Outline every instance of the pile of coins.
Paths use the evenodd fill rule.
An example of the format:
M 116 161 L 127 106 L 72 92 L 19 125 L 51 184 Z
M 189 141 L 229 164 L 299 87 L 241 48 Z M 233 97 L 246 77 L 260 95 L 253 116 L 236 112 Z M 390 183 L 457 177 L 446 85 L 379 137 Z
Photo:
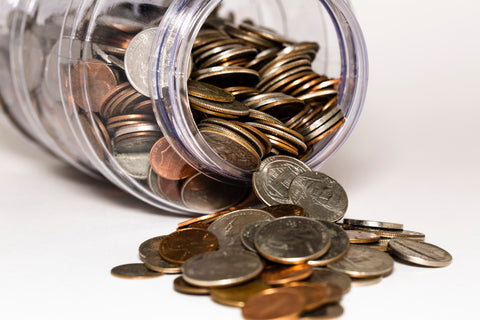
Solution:
M 174 280 L 174 289 L 181 293 L 197 295 L 210 295 L 214 302 L 242 308 L 242 316 L 246 319 L 266 320 L 271 319 L 323 319 L 337 317 L 344 313 L 340 303 L 342 297 L 352 286 L 376 283 L 393 272 L 394 262 L 390 254 L 411 264 L 434 267 L 443 267 L 451 264 L 452 256 L 443 249 L 422 241 L 426 237 L 422 233 L 404 230 L 402 224 L 377 221 L 344 218 L 348 202 L 346 193 L 337 181 L 322 173 L 313 171 L 302 162 L 292 157 L 280 155 L 265 159 L 253 178 L 253 189 L 266 206 L 260 209 L 250 208 L 208 214 L 179 223 L 177 230 L 170 234 L 148 239 L 139 246 L 139 257 L 144 262 L 118 266 L 111 270 L 112 275 L 128 279 L 156 277 L 165 274 L 182 274 Z M 337 222 L 343 218 L 343 223 Z

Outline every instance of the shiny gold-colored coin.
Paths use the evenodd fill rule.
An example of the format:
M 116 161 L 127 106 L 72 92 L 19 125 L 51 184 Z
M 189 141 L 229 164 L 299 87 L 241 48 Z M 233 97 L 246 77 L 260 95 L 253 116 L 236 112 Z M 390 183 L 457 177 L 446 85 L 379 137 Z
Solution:
M 160 243 L 159 252 L 162 257 L 166 260 L 173 263 L 181 264 L 189 258 L 202 253 L 216 250 L 218 246 L 218 241 L 216 236 L 210 232 L 205 230 L 190 228 L 185 229 L 181 229 L 174 232 L 165 237 Z
M 202 222 L 206 223 L 210 223 L 217 219 L 223 215 L 229 212 L 230 211 L 220 211 L 222 212 L 217 212 L 209 214 L 207 214 L 197 217 L 184 221 L 178 224 L 178 228 L 185 228 L 196 223 Z
M 181 293 L 195 295 L 206 295 L 210 294 L 210 288 L 204 287 L 200 287 L 192 285 L 188 283 L 184 280 L 182 276 L 178 276 L 174 281 L 174 290 Z
M 298 317 L 301 313 L 305 304 L 305 299 L 299 291 L 292 288 L 271 288 L 258 293 L 247 300 L 242 310 L 242 316 L 247 320 L 273 320 L 277 319 L 286 320 L 291 320 L 298 319 Z
M 155 272 L 150 270 L 142 263 L 134 263 L 122 265 L 115 267 L 111 270 L 111 274 L 114 276 L 125 279 L 144 279 L 156 277 L 163 275 L 162 273 Z
M 243 284 L 231 287 L 224 287 L 212 288 L 210 292 L 213 300 L 221 304 L 231 306 L 238 307 L 242 307 L 245 305 L 245 301 L 254 295 L 266 289 L 270 288 L 270 286 L 263 282 L 257 279 Z
M 261 274 L 261 279 L 266 283 L 272 285 L 282 285 L 286 284 L 290 282 L 300 281 L 307 278 L 312 274 L 313 270 L 311 266 L 307 264 L 289 265 L 272 264 L 265 267 Z
M 192 80 L 188 80 L 187 84 L 188 86 L 188 94 L 195 97 L 213 101 L 222 102 L 232 102 L 236 99 L 231 93 L 218 87 L 204 82 Z

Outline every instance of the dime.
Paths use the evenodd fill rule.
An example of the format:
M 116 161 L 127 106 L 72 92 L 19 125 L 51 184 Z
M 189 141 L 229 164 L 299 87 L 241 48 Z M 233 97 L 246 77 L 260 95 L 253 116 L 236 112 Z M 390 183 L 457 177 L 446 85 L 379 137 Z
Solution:
M 449 265 L 452 261 L 452 257 L 448 252 L 441 248 L 432 244 L 424 242 L 407 239 L 401 239 L 397 238 L 389 241 L 388 246 L 391 250 L 393 254 L 403 260 L 419 265 L 431 267 L 444 267 Z
M 259 221 L 254 221 L 244 226 L 240 234 L 241 243 L 242 243 L 244 247 L 250 251 L 255 252 L 257 252 L 256 247 L 255 249 L 254 238 L 255 234 L 258 229 L 268 222 L 268 220 L 261 220 Z
M 302 173 L 311 171 L 309 167 L 302 162 L 292 157 L 280 155 L 272 156 L 263 160 L 258 171 L 254 172 L 252 181 L 254 190 L 258 198 L 267 205 L 281 204 L 290 203 L 289 192 L 290 185 L 296 176 Z
M 168 235 L 160 242 L 160 246 L 158 251 L 164 259 L 172 263 L 182 264 L 189 258 L 202 253 L 216 250 L 218 246 L 218 241 L 216 236 L 212 233 L 206 230 L 190 228 L 184 228 L 176 231 Z
M 133 87 L 144 96 L 150 97 L 148 78 L 149 79 L 148 73 L 150 49 L 151 49 L 156 33 L 157 27 L 141 31 L 130 41 L 125 52 L 124 65 L 125 63 L 125 72 L 128 80 Z
M 223 210 L 235 205 L 244 199 L 247 194 L 248 190 L 246 187 L 233 185 L 220 182 L 200 173 L 198 173 L 187 179 L 184 184 L 181 191 L 181 197 L 184 204 L 187 208 L 193 209 L 202 212 L 215 212 Z
M 288 191 L 290 199 L 293 203 L 303 207 L 309 217 L 320 220 L 334 222 L 340 220 L 345 214 L 348 204 L 348 200 L 346 192 L 340 184 L 330 177 L 322 173 L 310 171 L 297 175 L 290 184 Z
M 345 230 L 349 238 L 350 243 L 358 244 L 363 243 L 372 243 L 376 242 L 380 240 L 380 236 L 374 233 L 364 231 L 356 230 Z
M 299 291 L 292 288 L 271 288 L 258 293 L 247 300 L 242 310 L 242 316 L 247 320 L 264 320 L 287 319 L 297 319 L 302 311 L 305 304 L 305 299 Z
M 283 217 L 271 221 L 259 229 L 255 235 L 255 245 L 259 253 L 267 259 L 278 263 L 289 264 L 299 264 L 319 257 L 326 253 L 330 246 L 331 240 L 329 233 L 326 227 L 319 222 L 305 217 Z
M 305 299 L 305 304 L 303 308 L 303 312 L 311 311 L 319 307 L 328 303 L 325 287 L 321 285 L 316 283 L 300 282 L 294 282 L 286 285 L 287 288 L 292 288 L 299 291 Z
M 343 293 L 347 293 L 350 290 L 352 279 L 344 273 L 335 271 L 325 268 L 313 268 L 312 274 L 306 281 L 315 283 L 326 284 L 337 287 L 341 289 Z
M 133 263 L 131 264 L 127 264 L 118 266 L 111 269 L 111 274 L 114 276 L 125 279 L 144 279 L 156 277 L 163 275 L 163 274 L 158 272 L 154 272 L 146 268 L 143 263 Z
M 183 277 L 188 283 L 199 286 L 210 287 L 230 286 L 242 283 L 250 280 L 256 277 L 263 270 L 263 264 L 256 254 L 243 250 L 221 250 L 219 251 L 207 252 L 195 256 L 187 260 L 182 266 Z
M 285 216 L 305 216 L 305 210 L 301 207 L 297 205 L 291 204 L 280 204 L 276 205 L 268 206 L 264 208 L 261 209 L 268 212 L 273 216 L 277 218 Z
M 210 294 L 210 290 L 209 288 L 194 286 L 188 283 L 184 280 L 182 276 L 178 276 L 178 277 L 174 279 L 174 290 L 181 293 L 196 295 L 206 295 Z
M 150 169 L 149 158 L 149 153 L 143 153 L 133 152 L 131 153 L 117 153 L 114 157 L 119 166 L 123 169 L 126 174 L 132 178 L 140 180 L 146 180 Z
M 308 264 L 315 266 L 323 266 L 338 260 L 342 258 L 347 252 L 349 247 L 349 240 L 348 236 L 342 228 L 334 223 L 329 222 L 325 221 L 320 221 L 327 229 L 330 235 L 331 239 L 331 245 L 326 254 L 316 259 L 308 261 Z
M 345 218 L 343 221 L 344 224 L 356 226 L 367 227 L 385 229 L 399 230 L 403 230 L 403 224 L 387 222 L 368 220 L 361 220 L 357 219 Z
M 149 158 L 152 168 L 158 176 L 171 180 L 179 180 L 187 178 L 197 172 L 196 170 L 189 165 L 170 145 L 165 137 L 162 137 L 153 145 L 150 151 L 150 156 Z
M 326 305 L 322 306 L 321 307 L 301 315 L 300 320 L 320 320 L 331 319 L 339 317 L 343 314 L 344 310 L 343 308 L 340 304 L 336 303 Z
M 311 266 L 307 264 L 288 265 L 274 264 L 269 264 L 271 265 L 266 265 L 260 276 L 262 281 L 270 285 L 284 285 L 291 282 L 300 281 L 308 278 L 312 274 L 313 270 Z
M 228 247 L 232 247 L 243 248 L 240 235 L 244 227 L 255 221 L 264 221 L 273 220 L 273 217 L 268 212 L 257 209 L 242 209 L 240 210 L 236 210 L 222 216 L 216 220 L 209 226 L 208 230 L 214 234 L 215 234 L 218 239 L 219 247 L 224 250 Z
M 257 280 L 255 280 L 242 284 L 236 286 L 223 288 L 224 287 L 212 288 L 211 291 L 211 298 L 215 301 L 221 304 L 230 306 L 239 307 L 244 307 L 246 301 L 252 296 L 262 291 L 270 288 L 270 286 L 261 281 Z
M 188 86 L 188 95 L 193 96 L 200 98 L 220 102 L 233 102 L 236 98 L 229 92 L 216 86 L 211 85 L 207 83 L 193 80 L 188 80 L 187 84 Z
M 390 273 L 393 269 L 393 260 L 387 253 L 361 245 L 350 245 L 350 248 L 345 256 L 341 259 L 328 265 L 329 268 L 336 271 L 345 273 L 353 278 L 364 278 L 384 276 Z

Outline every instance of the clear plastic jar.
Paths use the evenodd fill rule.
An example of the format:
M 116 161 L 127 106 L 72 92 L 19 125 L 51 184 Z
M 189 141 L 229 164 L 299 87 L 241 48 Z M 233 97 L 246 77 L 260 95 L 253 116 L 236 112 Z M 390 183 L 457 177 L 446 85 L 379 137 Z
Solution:
M 164 135 L 177 154 L 196 170 L 222 183 L 218 188 L 233 186 L 232 192 L 249 185 L 252 172 L 238 167 L 227 161 L 210 147 L 200 133 L 188 102 L 187 83 L 192 68 L 191 53 L 197 35 L 207 19 L 213 15 L 238 22 L 244 21 L 274 30 L 290 40 L 317 42 L 321 46 L 312 65 L 316 73 L 339 79 L 337 104 L 344 114 L 345 122 L 332 134 L 314 144 L 311 153 L 303 160 L 312 168 L 318 167 L 336 152 L 346 140 L 353 129 L 361 112 L 367 85 L 367 60 L 366 49 L 359 25 L 349 7 L 343 0 L 306 0 L 298 1 L 276 0 L 203 0 L 181 1 L 139 0 L 132 1 L 96 0 L 20 0 L 14 3 L 6 0 L 1 0 L 3 10 L 0 14 L 0 94 L 3 117 L 29 140 L 34 142 L 83 172 L 99 178 L 103 176 L 121 188 L 148 203 L 168 211 L 191 214 L 213 210 L 189 205 L 156 190 L 151 168 L 146 176 L 145 147 Z M 140 123 L 146 132 L 131 144 L 104 130 L 108 121 L 98 107 L 114 88 L 102 86 L 102 79 L 116 78 L 118 86 L 131 80 L 123 74 L 121 57 L 126 53 L 114 51 L 125 50 L 134 36 L 142 30 L 156 28 L 151 47 L 138 55 L 140 72 L 148 86 L 143 94 L 132 96 L 130 102 L 137 107 L 151 105 L 153 122 Z M 118 145 L 112 146 L 113 138 L 119 145 L 121 140 L 132 153 L 122 154 Z M 105 63 L 110 71 L 101 70 Z M 127 127 L 124 138 L 130 137 Z M 141 164 L 141 171 L 134 164 Z

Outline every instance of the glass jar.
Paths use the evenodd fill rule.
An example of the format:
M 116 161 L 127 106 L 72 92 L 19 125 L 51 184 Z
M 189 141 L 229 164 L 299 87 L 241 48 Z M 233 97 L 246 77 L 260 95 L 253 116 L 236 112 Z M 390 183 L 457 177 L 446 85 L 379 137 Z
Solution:
M 225 158 L 207 142 L 199 127 L 199 120 L 192 111 L 188 94 L 187 81 L 195 69 L 191 53 L 200 30 L 207 24 L 213 31 L 220 24 L 243 23 L 245 38 L 251 39 L 248 30 L 268 33 L 258 41 L 273 43 L 269 36 L 281 34 L 281 39 L 291 39 L 298 43 L 317 43 L 321 47 L 311 65 L 317 75 L 339 80 L 335 84 L 336 104 L 343 113 L 344 123 L 326 137 L 312 144 L 303 160 L 312 168 L 318 167 L 338 150 L 352 132 L 361 112 L 367 85 L 367 53 L 360 28 L 348 5 L 343 0 L 304 0 L 300 1 L 274 0 L 207 0 L 175 1 L 147 0 L 122 1 L 108 0 L 58 0 L 54 1 L 24 0 L 13 2 L 2 0 L 2 12 L 0 16 L 0 94 L 3 118 L 27 138 L 83 172 L 99 178 L 104 177 L 143 201 L 167 211 L 189 214 L 210 212 L 228 208 L 247 196 L 253 170 L 242 168 Z M 169 179 L 157 175 L 150 165 L 150 149 L 159 138 L 168 141 L 168 153 L 177 164 L 184 161 L 190 175 Z M 209 193 L 221 192 L 221 198 L 232 199 L 216 206 L 202 206 L 201 202 L 206 186 L 212 187 Z M 278 55 L 279 49 L 292 51 L 295 45 L 286 40 L 273 51 Z M 135 38 L 143 51 L 130 49 Z M 114 116 L 129 115 L 120 125 Z M 256 57 L 265 48 L 257 47 Z M 190 204 L 186 198 L 190 196 L 196 199 Z M 229 38 L 226 43 L 239 43 Z M 132 52 L 128 61 L 127 47 Z M 183 190 L 188 182 L 190 190 Z

